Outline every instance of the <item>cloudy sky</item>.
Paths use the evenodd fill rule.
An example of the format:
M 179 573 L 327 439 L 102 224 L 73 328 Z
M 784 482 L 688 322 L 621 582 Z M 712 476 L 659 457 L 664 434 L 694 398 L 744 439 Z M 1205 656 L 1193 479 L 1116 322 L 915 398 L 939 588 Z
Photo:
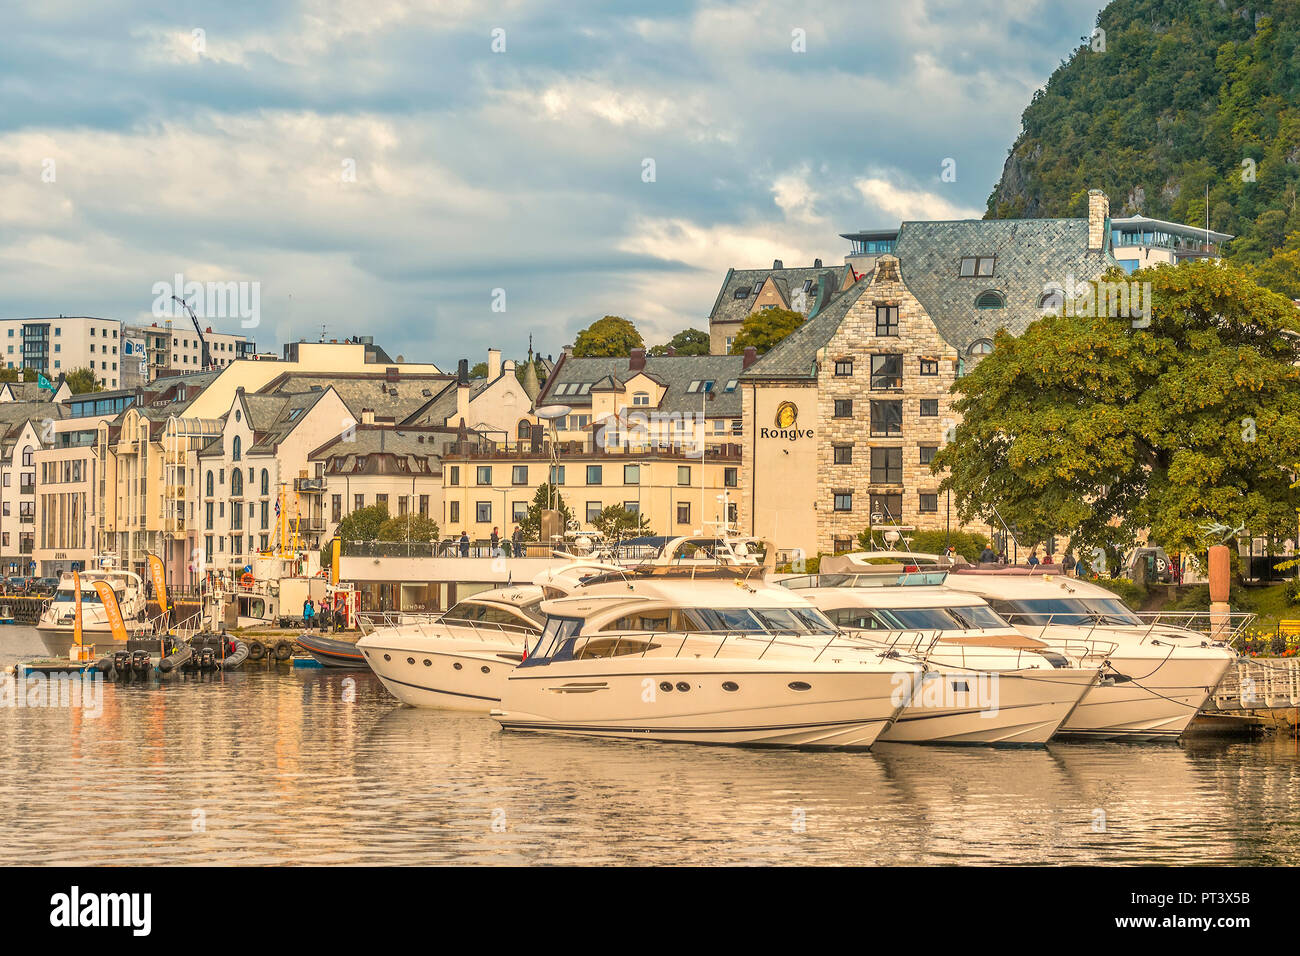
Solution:
M 542 353 L 555 353 L 592 319 L 616 313 L 636 321 L 649 345 L 705 320 L 727 267 L 843 261 L 845 230 L 892 227 L 902 219 L 979 217 L 1031 95 L 1093 27 L 1100 0 L 961 0 L 645 3 L 340 0 L 228 0 L 216 3 L 43 0 L 0 16 L 0 178 L 0 318 L 85 314 L 149 322 L 159 282 L 258 282 L 261 324 L 249 333 L 266 349 L 293 339 L 371 334 L 393 354 L 449 366 L 492 345 L 522 355 L 531 332 Z M 941 180 L 944 160 L 955 160 L 956 181 Z M 236 318 L 208 320 L 218 329 L 238 331 Z

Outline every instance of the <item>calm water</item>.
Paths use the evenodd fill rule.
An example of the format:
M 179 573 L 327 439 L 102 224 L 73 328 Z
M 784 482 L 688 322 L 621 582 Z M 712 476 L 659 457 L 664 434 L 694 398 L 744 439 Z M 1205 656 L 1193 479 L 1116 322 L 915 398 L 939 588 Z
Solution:
M 355 701 L 345 702 L 345 673 L 256 667 L 221 679 L 183 678 L 143 685 L 105 685 L 99 718 L 68 708 L 0 710 L 0 862 L 29 864 L 632 863 L 928 864 L 943 863 L 1300 863 L 1300 758 L 1291 740 L 1144 746 L 1064 744 L 1022 751 L 880 745 L 870 754 L 827 754 L 557 738 L 501 732 L 489 717 L 402 708 L 368 675 L 355 673 Z M 40 654 L 33 631 L 0 628 L 0 664 Z M 1098 809 L 1105 812 L 1105 832 L 1094 832 Z

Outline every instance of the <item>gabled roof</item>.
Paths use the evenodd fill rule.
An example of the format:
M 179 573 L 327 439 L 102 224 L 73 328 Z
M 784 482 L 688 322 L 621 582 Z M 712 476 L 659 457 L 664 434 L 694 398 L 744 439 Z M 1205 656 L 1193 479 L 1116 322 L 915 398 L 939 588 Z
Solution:
M 692 382 L 713 381 L 713 399 L 707 401 L 705 417 L 733 417 L 741 415 L 741 398 L 739 390 L 725 391 L 727 382 L 739 378 L 743 367 L 743 356 L 706 355 L 701 356 L 646 356 L 644 369 L 630 369 L 631 358 L 577 358 L 566 355 L 549 378 L 536 404 L 538 408 L 548 405 L 566 405 L 576 408 L 591 408 L 591 394 L 598 385 L 620 388 L 630 379 L 644 373 L 664 386 L 665 392 L 659 407 L 660 411 L 696 414 L 700 413 L 702 393 L 688 391 Z M 591 386 L 581 392 L 556 395 L 561 386 L 574 384 Z
M 358 425 L 352 433 L 336 436 L 309 454 L 309 459 L 326 463 L 326 474 L 434 474 L 440 470 L 441 458 L 448 446 L 457 440 L 457 430 L 446 427 L 408 427 L 385 425 Z
M 258 394 L 301 393 L 333 387 L 353 416 L 359 420 L 363 410 L 370 409 L 381 419 L 390 418 L 399 422 L 405 420 L 455 381 L 454 376 L 441 373 L 399 373 L 395 380 L 389 381 L 386 368 L 370 371 L 322 374 L 286 372 L 278 376 L 258 390 Z
M 869 285 L 864 277 L 838 297 L 829 307 L 814 318 L 806 321 L 741 374 L 744 380 L 782 379 L 816 379 L 816 355 L 829 341 L 838 329 L 848 311 Z
M 442 425 L 455 416 L 458 404 L 458 384 L 453 376 L 445 387 L 398 422 L 404 425 Z M 504 372 L 495 379 L 478 378 L 469 380 L 469 401 L 473 401 L 508 373 Z M 453 426 L 460 423 L 453 421 Z M 507 374 L 514 375 L 513 370 Z M 467 427 L 472 423 L 466 422 Z
M 840 289 L 848 274 L 849 266 L 818 266 L 801 268 L 731 269 L 727 273 L 709 316 L 710 325 L 721 322 L 742 322 L 749 314 L 754 302 L 754 288 L 766 282 L 771 277 L 785 301 L 787 308 L 793 308 L 793 298 L 807 286 L 805 315 L 815 315 L 826 308 L 840 293 Z M 748 293 L 742 298 L 737 298 L 736 293 L 743 290 Z

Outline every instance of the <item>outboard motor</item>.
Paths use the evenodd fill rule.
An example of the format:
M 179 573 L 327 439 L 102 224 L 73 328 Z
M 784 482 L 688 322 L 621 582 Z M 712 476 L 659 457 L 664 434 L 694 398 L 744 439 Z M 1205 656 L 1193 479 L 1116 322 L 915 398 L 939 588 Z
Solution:
M 141 676 L 146 675 L 152 670 L 152 661 L 149 652 L 144 650 L 137 650 L 133 652 L 131 659 L 131 667 L 134 673 Z
M 215 669 L 215 655 L 213 649 L 209 646 L 204 646 L 199 653 L 199 669 L 205 672 L 209 672 Z
M 131 656 L 128 651 L 122 650 L 114 653 L 113 658 L 113 665 L 116 672 L 119 676 L 126 676 L 130 674 L 131 666 Z

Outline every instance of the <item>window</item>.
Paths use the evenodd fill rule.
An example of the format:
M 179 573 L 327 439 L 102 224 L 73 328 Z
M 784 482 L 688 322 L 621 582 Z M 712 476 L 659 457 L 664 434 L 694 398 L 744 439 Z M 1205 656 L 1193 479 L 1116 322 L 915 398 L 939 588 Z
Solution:
M 478 466 L 476 469 L 476 484 L 481 486 L 492 484 L 492 466 Z
M 850 444 L 838 444 L 833 446 L 833 460 L 836 465 L 852 464 L 853 456 L 853 446 Z
M 206 482 L 206 497 L 213 497 L 214 493 L 214 477 L 213 472 L 209 470 L 207 473 Z
M 937 376 L 939 369 L 939 363 L 937 359 L 929 358 L 921 358 L 919 361 L 920 368 L 918 373 L 922 376 Z
M 524 501 L 516 501 L 512 503 L 512 519 L 513 523 L 518 524 L 524 521 L 527 517 L 528 503 Z
M 968 349 L 968 354 L 975 356 L 980 356 L 990 354 L 993 348 L 992 342 L 987 339 L 980 339 L 971 344 Z
M 376 506 L 383 505 L 386 511 L 387 509 L 389 494 L 381 493 L 375 495 L 375 502 Z
M 354 503 L 353 510 L 360 510 L 364 508 L 364 494 L 354 494 Z
M 887 389 L 898 389 L 902 387 L 902 356 L 898 354 L 878 354 L 871 356 L 871 375 L 870 388 L 874 390 Z
M 899 336 L 899 305 L 877 305 L 876 310 L 876 336 Z
M 966 256 L 961 258 L 959 268 L 959 277 L 988 277 L 994 275 L 995 263 L 995 257 L 989 256 Z
M 902 448 L 871 448 L 871 468 L 870 479 L 873 484 L 902 484 L 903 478 Z
M 425 494 L 419 496 L 419 516 L 427 518 L 429 513 L 429 495 Z
M 603 466 L 597 465 L 588 465 L 586 468 L 586 483 L 589 485 L 601 485 L 603 480 Z
M 565 476 L 565 465 L 559 465 L 557 466 L 551 466 L 549 471 L 550 479 L 550 483 L 554 485 L 563 485 L 566 483 Z
M 630 485 L 639 484 L 639 465 L 624 465 L 624 485 Z
M 834 373 L 836 377 L 850 377 L 853 373 L 853 363 L 851 359 L 842 359 L 835 362 Z
M 212 530 L 214 526 L 214 506 L 213 502 L 207 502 L 205 505 L 205 530 Z
M 847 512 L 852 511 L 852 492 L 834 492 L 834 510 L 838 512 Z
M 920 399 L 920 417 L 938 417 L 939 411 L 938 407 L 939 403 L 939 399 Z
M 241 497 L 243 493 L 243 476 L 241 471 L 236 469 L 232 471 L 231 482 L 231 493 L 232 497 Z
M 242 460 L 242 443 L 241 436 L 236 435 L 233 439 L 232 444 L 232 460 L 237 462 Z
M 687 389 L 687 393 L 707 393 L 713 390 L 714 380 L 693 380 L 689 385 Z
M 691 485 L 691 467 L 688 465 L 679 465 L 677 469 L 677 484 L 680 486 L 687 486 Z
M 261 474 L 261 495 L 265 496 L 269 494 L 269 471 L 266 469 L 262 469 Z
M 734 392 L 738 384 L 738 379 L 730 379 L 725 385 L 723 391 L 726 393 Z M 730 347 L 730 339 L 728 342 L 728 350 Z
M 457 501 L 451 501 L 449 504 L 449 521 L 453 523 L 458 523 L 460 520 L 460 503 Z
M 724 487 L 733 488 L 738 487 L 738 468 L 734 467 L 726 467 L 724 470 Z
M 409 496 L 403 495 L 398 497 L 398 517 L 404 517 L 408 515 L 409 511 Z
M 834 403 L 833 418 L 852 418 L 853 412 L 853 399 L 835 399 Z
M 588 501 L 586 504 L 586 520 L 588 524 L 592 524 L 599 516 L 603 508 L 601 501 Z
M 648 406 L 650 403 L 650 397 L 648 393 L 639 391 L 634 393 L 633 398 L 633 405 L 638 406 Z
M 490 523 L 492 519 L 491 514 L 491 502 L 485 501 L 479 501 L 475 503 L 476 522 L 481 523 Z
M 833 537 L 833 551 L 837 554 L 848 552 L 854 549 L 854 539 L 850 536 L 842 536 L 838 535 Z
M 523 485 L 527 485 L 528 481 L 528 465 L 516 465 L 512 467 L 512 484 L 518 486 Z
M 874 524 L 887 524 L 900 522 L 902 515 L 902 494 L 872 494 L 870 498 L 871 504 L 871 517 Z
M 639 514 L 639 508 L 640 506 L 638 501 L 624 501 L 623 506 L 624 510 L 633 515 Z
M 920 513 L 937 513 L 938 509 L 938 497 L 937 493 L 923 493 L 919 494 L 919 507 L 918 509 Z
M 336 494 L 332 496 L 331 505 L 331 518 L 334 523 L 338 523 L 342 518 L 342 495 Z M 265 506 L 265 502 L 262 504 Z
M 676 508 L 677 524 L 690 524 L 690 502 L 678 502 Z
M 743 299 L 748 297 L 749 293 L 749 287 L 745 287 L 735 290 L 734 295 L 734 299 Z
M 919 460 L 919 464 L 927 465 L 932 463 L 938 448 L 937 446 L 923 445 L 919 448 L 920 455 Z
M 1001 293 L 994 291 L 984 291 L 975 299 L 975 307 L 978 309 L 999 309 L 1005 307 L 1005 298 Z
M 873 436 L 896 435 L 902 435 L 902 401 L 876 401 L 872 400 L 870 404 L 870 432 Z
M 460 483 L 460 466 L 452 465 L 450 469 L 448 484 L 454 486 L 458 486 Z

